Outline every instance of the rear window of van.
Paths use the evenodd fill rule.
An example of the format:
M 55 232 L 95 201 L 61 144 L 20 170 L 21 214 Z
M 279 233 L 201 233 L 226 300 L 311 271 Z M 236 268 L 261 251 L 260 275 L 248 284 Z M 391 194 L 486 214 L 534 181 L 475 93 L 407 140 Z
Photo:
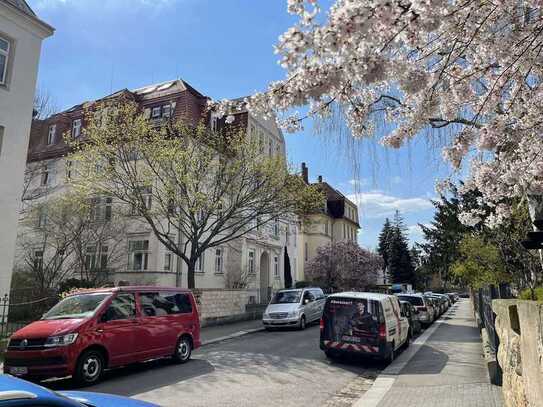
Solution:
M 403 301 L 407 301 L 411 303 L 412 305 L 417 306 L 424 306 L 424 303 L 422 298 L 421 297 L 409 296 L 401 296 L 401 294 L 398 298 Z
M 368 343 L 364 338 L 374 338 L 378 336 L 379 329 L 379 325 L 383 320 L 381 304 L 377 301 L 364 299 L 333 298 L 329 298 L 325 306 L 323 317 L 325 323 L 323 335 L 329 340 L 336 341 L 362 343 Z

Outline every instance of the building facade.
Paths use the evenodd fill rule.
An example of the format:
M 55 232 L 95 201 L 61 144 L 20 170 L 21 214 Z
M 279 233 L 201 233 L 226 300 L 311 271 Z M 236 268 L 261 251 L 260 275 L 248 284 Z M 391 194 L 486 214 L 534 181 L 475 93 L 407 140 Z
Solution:
M 38 67 L 41 50 L 42 41 L 53 34 L 53 28 L 40 20 L 23 0 L 0 0 L 0 205 L 1 221 L 0 246 L 0 294 L 9 293 L 14 259 L 16 237 L 25 168 L 25 157 L 27 151 L 32 117 Z
M 195 288 L 236 288 L 241 275 L 244 286 L 253 291 L 251 302 L 266 302 L 272 291 L 285 286 L 285 272 L 290 273 L 294 281 L 302 279 L 296 274 L 297 253 L 295 240 L 292 236 L 297 228 L 296 222 L 285 218 L 266 225 L 220 247 L 208 249 L 196 265 Z M 85 121 L 84 110 L 95 102 L 86 102 L 41 121 L 34 121 L 28 153 L 27 174 L 31 174 L 27 195 L 35 200 L 42 201 L 66 192 L 66 178 L 70 176 L 72 164 L 65 158 L 70 151 L 63 138 L 63 134 L 71 134 L 72 138 L 80 137 Z M 121 247 L 122 255 L 110 264 L 101 264 L 101 269 L 107 269 L 110 283 L 119 283 L 187 286 L 187 266 L 162 245 L 145 222 L 129 219 L 123 229 Z M 224 120 L 206 112 L 207 98 L 183 80 L 175 80 L 132 90 L 125 89 L 105 97 L 111 99 L 122 96 L 136 102 L 145 116 L 151 120 L 172 117 L 194 125 L 204 120 L 213 130 L 225 125 Z M 263 154 L 285 156 L 285 142 L 282 133 L 273 122 L 257 118 L 244 111 L 237 111 L 232 124 L 244 130 L 249 137 L 259 140 L 263 147 Z M 87 263 L 92 264 L 107 263 L 108 261 L 96 244 L 90 244 Z M 111 218 L 116 204 L 111 201 L 101 203 L 105 214 Z M 231 281 L 234 274 L 237 282 Z
M 325 202 L 323 207 L 320 211 L 307 216 L 306 221 L 300 223 L 300 232 L 298 237 L 297 250 L 297 269 L 300 270 L 299 274 L 299 278 L 304 279 L 304 265 L 316 255 L 319 247 L 329 245 L 336 242 L 347 241 L 357 242 L 358 232 L 360 228 L 359 221 L 358 208 L 356 204 L 349 200 L 346 196 L 323 180 L 322 176 L 318 176 L 317 181 L 313 183 L 309 183 L 309 170 L 305 163 L 302 163 L 302 175 L 306 184 L 316 185 L 325 195 Z

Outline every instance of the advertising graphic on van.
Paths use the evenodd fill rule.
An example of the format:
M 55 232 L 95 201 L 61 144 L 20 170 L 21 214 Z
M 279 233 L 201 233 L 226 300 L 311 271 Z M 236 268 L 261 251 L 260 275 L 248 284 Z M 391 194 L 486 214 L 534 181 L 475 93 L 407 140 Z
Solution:
M 355 299 L 351 300 L 337 299 L 333 299 L 327 305 L 325 311 L 327 322 L 324 327 L 324 337 L 328 338 L 332 341 L 361 344 L 375 344 L 378 337 L 379 327 L 379 304 L 365 299 Z

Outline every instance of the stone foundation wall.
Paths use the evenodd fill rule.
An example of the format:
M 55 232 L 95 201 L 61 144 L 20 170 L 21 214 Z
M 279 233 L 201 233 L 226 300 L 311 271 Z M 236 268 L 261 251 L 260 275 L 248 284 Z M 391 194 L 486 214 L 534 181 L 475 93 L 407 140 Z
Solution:
M 503 383 L 502 387 L 505 401 L 507 407 L 537 407 L 543 405 L 543 305 L 533 301 L 511 300 L 493 300 L 492 307 L 496 315 L 496 328 L 500 341 L 498 352 L 498 361 L 503 371 Z
M 242 290 L 220 289 L 194 289 L 193 291 L 199 305 L 199 309 L 201 324 L 203 326 L 215 325 L 225 323 L 259 318 L 261 315 L 257 312 L 248 311 L 247 306 L 257 301 L 258 290 Z

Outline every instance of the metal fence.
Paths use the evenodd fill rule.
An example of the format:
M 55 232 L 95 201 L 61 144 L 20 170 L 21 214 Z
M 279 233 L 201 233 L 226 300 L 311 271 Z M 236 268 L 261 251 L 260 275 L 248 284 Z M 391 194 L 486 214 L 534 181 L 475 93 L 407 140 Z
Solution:
M 499 338 L 496 332 L 495 323 L 496 314 L 492 311 L 492 300 L 497 299 L 505 299 L 512 298 L 510 286 L 507 284 L 501 284 L 498 286 L 490 285 L 479 289 L 473 292 L 475 311 L 479 318 L 479 321 L 486 330 L 490 341 L 490 345 L 493 351 L 497 352 L 499 344 Z
M 4 295 L 0 300 L 0 339 L 8 337 L 14 332 L 28 324 L 41 318 L 42 315 L 58 302 L 59 299 L 56 293 L 47 293 L 37 296 L 35 290 L 16 290 Z
M 492 300 L 497 299 L 507 299 L 512 298 L 511 287 L 507 284 L 501 284 L 498 286 L 490 285 L 472 292 L 473 300 L 474 310 L 479 320 L 480 328 L 485 328 L 488 335 L 489 344 L 493 352 L 497 353 L 500 342 L 499 337 L 496 331 L 495 323 L 496 315 L 493 311 L 492 306 Z M 498 364 L 498 382 L 495 384 L 501 384 L 502 371 Z

